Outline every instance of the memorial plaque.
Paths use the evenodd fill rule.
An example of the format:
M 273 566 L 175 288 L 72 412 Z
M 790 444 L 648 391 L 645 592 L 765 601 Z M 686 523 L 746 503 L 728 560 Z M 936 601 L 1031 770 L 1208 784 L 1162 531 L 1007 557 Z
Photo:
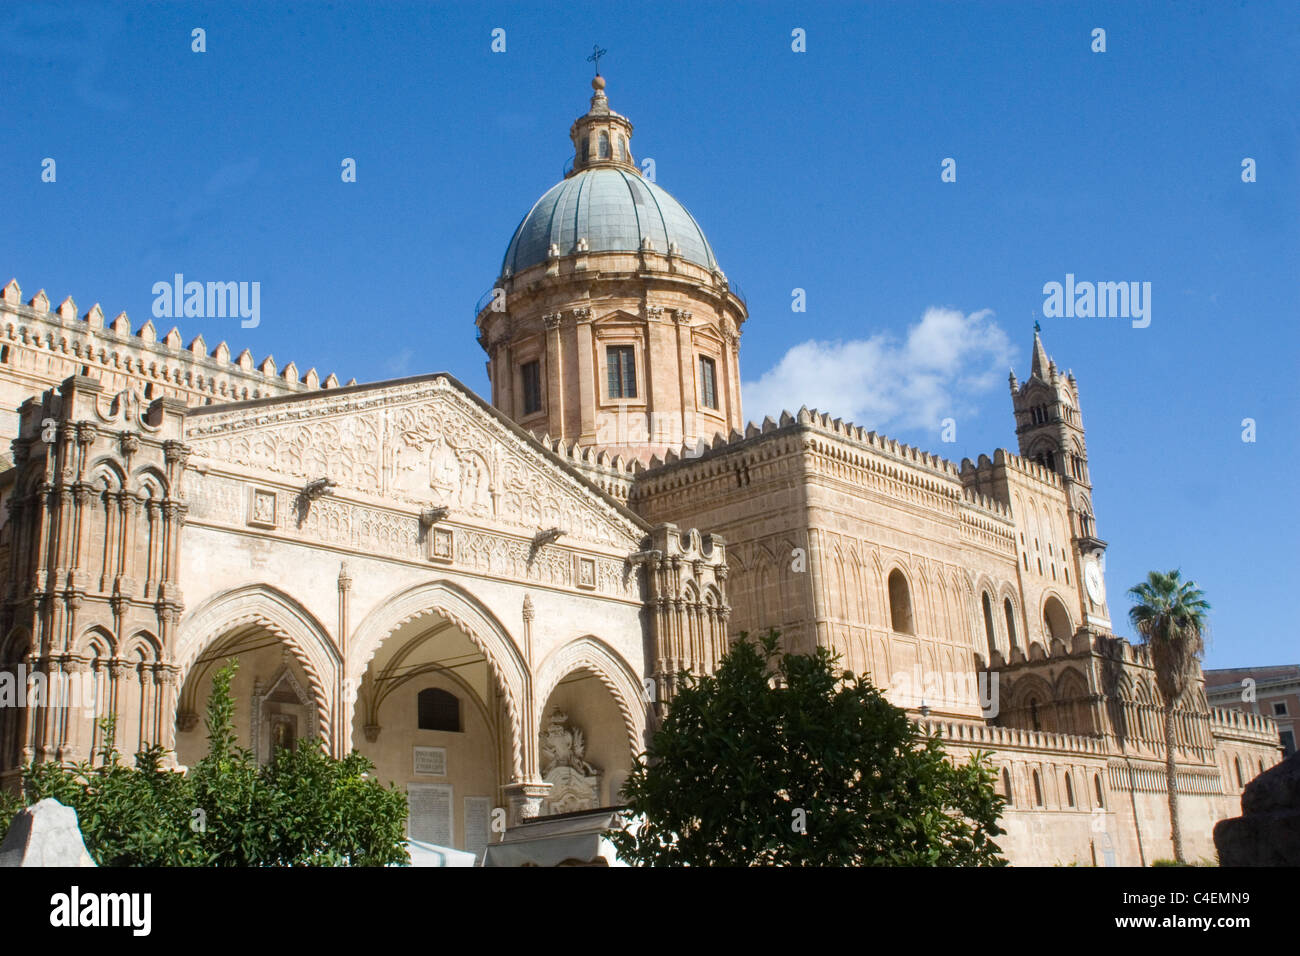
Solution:
M 474 853 L 479 861 L 483 859 L 490 836 L 490 823 L 492 808 L 491 797 L 466 797 L 464 814 L 466 851 Z
M 446 748 L 415 746 L 414 751 L 414 774 L 419 775 L 445 776 L 447 772 Z
M 451 784 L 433 784 L 409 783 L 407 787 L 408 805 L 408 838 L 445 847 L 453 847 L 453 789 Z

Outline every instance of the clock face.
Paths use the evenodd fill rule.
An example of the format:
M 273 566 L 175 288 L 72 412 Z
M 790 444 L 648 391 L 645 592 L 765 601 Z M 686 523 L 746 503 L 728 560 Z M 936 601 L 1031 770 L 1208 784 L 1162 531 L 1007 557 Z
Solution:
M 1085 569 L 1085 582 L 1087 591 L 1093 602 L 1100 605 L 1103 600 L 1103 585 L 1101 572 L 1099 566 L 1094 562 L 1089 562 Z

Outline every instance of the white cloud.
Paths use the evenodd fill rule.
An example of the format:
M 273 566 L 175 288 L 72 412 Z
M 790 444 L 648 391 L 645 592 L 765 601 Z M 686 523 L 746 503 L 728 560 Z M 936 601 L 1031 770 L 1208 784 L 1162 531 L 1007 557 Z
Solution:
M 974 412 L 973 396 L 992 388 L 1006 376 L 1014 354 L 1006 333 L 992 319 L 991 309 L 965 315 L 958 310 L 930 307 L 902 340 L 883 332 L 864 339 L 845 341 L 807 341 L 790 348 L 780 361 L 757 380 L 742 384 L 745 418 L 759 422 L 766 414 L 776 418 L 783 409 L 793 412 L 803 405 L 878 431 L 915 427 L 938 432 L 942 418 Z

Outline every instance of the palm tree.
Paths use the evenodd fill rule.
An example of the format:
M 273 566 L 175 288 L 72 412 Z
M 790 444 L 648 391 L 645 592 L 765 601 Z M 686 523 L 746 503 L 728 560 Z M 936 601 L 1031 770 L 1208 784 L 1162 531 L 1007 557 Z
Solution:
M 1204 649 L 1204 636 L 1210 606 L 1193 581 L 1182 581 L 1179 569 L 1166 573 L 1151 571 L 1145 581 L 1129 589 L 1128 593 L 1135 603 L 1129 613 L 1130 621 L 1149 649 L 1158 687 L 1164 702 L 1164 726 L 1167 783 L 1172 837 L 1175 859 L 1185 863 L 1177 797 L 1174 708 L 1195 683 L 1199 673 L 1199 659 Z

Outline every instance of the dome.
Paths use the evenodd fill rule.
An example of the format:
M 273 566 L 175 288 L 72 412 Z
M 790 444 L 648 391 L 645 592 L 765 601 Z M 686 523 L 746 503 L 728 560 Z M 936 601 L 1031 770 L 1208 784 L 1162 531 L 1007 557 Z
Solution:
M 588 252 L 639 252 L 644 239 L 650 239 L 656 252 L 667 253 L 673 243 L 682 258 L 714 271 L 718 266 L 705 235 L 688 211 L 666 191 L 631 171 L 612 164 L 583 169 L 553 187 L 539 199 L 515 231 L 502 264 L 502 275 L 511 275 L 547 260 L 551 245 L 557 246 L 561 256 L 574 253 L 579 240 L 586 238 Z

